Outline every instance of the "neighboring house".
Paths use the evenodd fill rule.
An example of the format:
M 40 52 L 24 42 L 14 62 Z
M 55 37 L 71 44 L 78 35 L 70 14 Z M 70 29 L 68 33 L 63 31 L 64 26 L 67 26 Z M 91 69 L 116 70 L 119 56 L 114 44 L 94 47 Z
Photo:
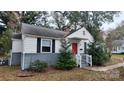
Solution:
M 22 22 L 21 28 L 21 32 L 13 35 L 12 42 L 12 53 L 11 60 L 9 64 L 12 65 L 21 65 L 21 68 L 22 70 L 27 69 L 29 68 L 30 64 L 36 60 L 40 60 L 44 61 L 48 63 L 48 65 L 55 65 L 58 60 L 58 56 L 60 52 L 59 51 L 61 48 L 61 39 L 65 39 L 70 41 L 71 42 L 71 46 L 70 48 L 74 56 L 75 56 L 82 53 L 83 54 L 87 53 L 86 52 L 87 44 L 93 41 L 93 38 L 89 32 L 84 28 L 81 29 L 77 31 L 73 31 L 67 32 L 50 29 L 42 27 L 31 25 L 23 23 Z
M 114 42 L 113 40 L 112 47 L 112 53 L 124 53 L 124 40 L 115 40 Z

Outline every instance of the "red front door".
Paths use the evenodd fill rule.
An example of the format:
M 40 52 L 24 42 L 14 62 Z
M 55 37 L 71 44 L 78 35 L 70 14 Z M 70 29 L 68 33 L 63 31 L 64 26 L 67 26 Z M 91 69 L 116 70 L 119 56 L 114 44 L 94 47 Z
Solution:
M 77 43 L 72 43 L 72 52 L 74 55 L 77 54 Z

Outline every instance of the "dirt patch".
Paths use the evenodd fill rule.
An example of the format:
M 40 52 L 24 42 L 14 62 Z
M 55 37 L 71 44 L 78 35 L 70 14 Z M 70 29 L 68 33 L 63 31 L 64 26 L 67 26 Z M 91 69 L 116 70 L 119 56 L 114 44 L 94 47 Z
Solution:
M 119 78 L 120 72 L 121 71 L 115 70 L 109 70 L 103 73 L 106 73 L 103 75 L 106 75 L 106 77 L 113 78 Z
M 31 77 L 35 75 L 35 74 L 27 72 L 22 72 L 18 74 L 17 73 L 17 77 Z
M 21 72 L 20 67 L 11 67 L 3 66 L 5 67 L 0 67 L 0 80 L 14 80 L 23 81 L 21 80 L 26 81 L 33 81 L 31 80 L 36 81 L 66 81 L 66 80 L 71 81 L 73 81 L 71 80 L 76 81 L 95 80 L 99 81 L 100 80 L 124 80 L 124 68 L 121 67 L 121 69 L 115 69 L 105 72 L 101 72 L 91 71 L 84 69 L 76 68 L 72 70 L 67 71 L 59 70 L 52 68 L 48 68 L 48 70 L 46 72 L 42 73 L 43 72 L 39 73 L 36 73 L 28 71 L 22 71 Z M 119 72 L 119 76 L 118 78 L 118 74 Z

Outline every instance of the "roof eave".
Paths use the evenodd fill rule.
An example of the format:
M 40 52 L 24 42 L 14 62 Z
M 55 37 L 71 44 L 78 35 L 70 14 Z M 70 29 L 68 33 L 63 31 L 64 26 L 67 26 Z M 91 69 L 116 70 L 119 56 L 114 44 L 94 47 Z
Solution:
M 63 39 L 65 37 L 61 38 L 51 37 L 41 36 L 28 34 L 22 34 L 25 36 L 34 37 L 38 38 L 38 37 L 42 38 L 53 39 Z

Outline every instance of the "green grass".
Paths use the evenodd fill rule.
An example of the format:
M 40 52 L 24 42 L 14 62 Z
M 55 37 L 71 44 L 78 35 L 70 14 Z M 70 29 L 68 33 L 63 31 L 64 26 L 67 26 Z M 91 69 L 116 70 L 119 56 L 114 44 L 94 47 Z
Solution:
M 108 66 L 116 64 L 118 64 L 120 62 L 113 60 L 110 61 L 104 64 L 104 66 Z
M 123 57 L 124 59 L 124 54 L 112 54 L 111 60 L 110 61 L 105 63 L 104 66 L 107 66 L 116 64 L 122 62 Z
M 116 59 L 123 58 L 124 58 L 124 54 L 112 54 L 112 58 L 118 58 Z

